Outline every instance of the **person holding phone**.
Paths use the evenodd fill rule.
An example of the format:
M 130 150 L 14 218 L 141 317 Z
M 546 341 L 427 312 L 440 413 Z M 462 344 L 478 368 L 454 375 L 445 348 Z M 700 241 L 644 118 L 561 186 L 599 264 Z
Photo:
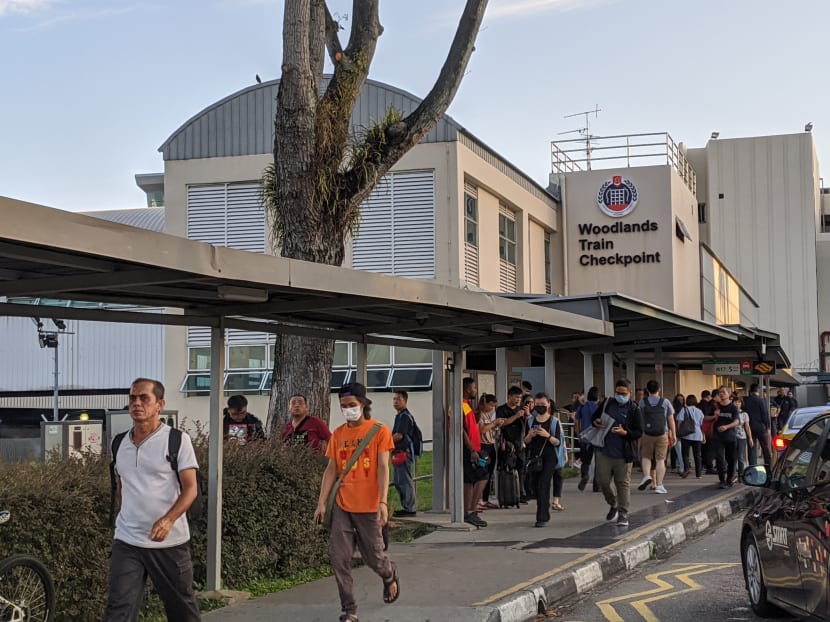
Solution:
M 536 396 L 534 412 L 529 421 L 530 425 L 524 440 L 527 446 L 528 468 L 528 486 L 535 496 L 537 505 L 535 527 L 544 527 L 550 519 L 550 509 L 560 511 L 564 509 L 560 503 L 563 482 L 562 471 L 565 460 L 562 427 L 559 420 L 551 414 L 551 402 L 548 394 L 539 392 Z M 553 481 L 553 490 L 554 504 L 550 503 L 551 481 Z
M 599 485 L 609 506 L 609 510 L 605 517 L 607 521 L 617 521 L 617 526 L 629 526 L 630 491 L 632 466 L 636 452 L 634 444 L 643 435 L 643 424 L 641 411 L 637 403 L 632 400 L 630 385 L 626 379 L 618 379 L 615 384 L 615 391 L 596 412 L 591 423 L 597 428 L 611 427 L 604 440 L 604 446 L 596 450 L 595 457 L 595 480 Z

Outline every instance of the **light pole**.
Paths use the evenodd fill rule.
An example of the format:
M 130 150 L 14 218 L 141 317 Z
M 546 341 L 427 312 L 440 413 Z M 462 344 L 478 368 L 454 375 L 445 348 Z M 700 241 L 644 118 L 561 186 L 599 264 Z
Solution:
M 58 331 L 49 331 L 45 330 L 43 324 L 39 318 L 33 317 L 38 330 L 38 340 L 41 348 L 47 348 L 54 349 L 53 374 L 53 421 L 60 421 L 59 412 L 59 352 L 58 348 L 59 344 L 58 335 L 73 334 L 66 332 L 66 325 L 64 321 L 59 319 L 51 319 Z

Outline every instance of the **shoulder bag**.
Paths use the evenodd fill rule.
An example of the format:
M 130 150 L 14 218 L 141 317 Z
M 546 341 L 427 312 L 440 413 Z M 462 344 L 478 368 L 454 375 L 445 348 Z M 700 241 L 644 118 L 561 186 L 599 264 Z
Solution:
M 683 417 L 677 429 L 677 437 L 682 438 L 694 434 L 696 430 L 696 425 L 687 407 L 684 407 L 681 413 Z
M 377 421 L 356 448 L 343 470 L 335 482 L 326 500 L 326 510 L 324 520 L 324 526 L 327 531 L 331 530 L 332 513 L 333 507 L 341 484 L 344 476 L 350 471 L 359 457 L 383 425 Z

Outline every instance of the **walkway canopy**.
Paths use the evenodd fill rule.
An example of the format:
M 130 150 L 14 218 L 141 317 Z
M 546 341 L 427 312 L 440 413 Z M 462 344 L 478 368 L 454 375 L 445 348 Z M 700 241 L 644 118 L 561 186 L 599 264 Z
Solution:
M 614 334 L 611 323 L 596 318 L 434 283 L 400 278 L 234 250 L 0 197 L 0 297 L 37 297 L 136 305 L 167 309 L 166 313 L 58 307 L 0 302 L 0 315 L 212 327 L 208 548 L 208 589 L 219 589 L 221 582 L 222 371 L 224 367 L 224 327 L 350 340 L 362 343 L 387 343 L 458 352 L 468 347 L 482 347 L 492 338 L 503 344 L 511 342 L 548 344 Z M 448 446 L 452 518 L 462 515 L 460 437 L 460 408 L 451 408 Z M 461 369 L 453 369 L 449 404 L 461 404 Z M 443 442 L 436 446 L 435 454 L 443 457 Z

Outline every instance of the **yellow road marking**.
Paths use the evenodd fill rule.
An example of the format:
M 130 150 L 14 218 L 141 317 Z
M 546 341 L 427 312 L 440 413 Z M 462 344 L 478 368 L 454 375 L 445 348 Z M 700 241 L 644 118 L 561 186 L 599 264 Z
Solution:
M 735 496 L 734 490 L 701 502 L 677 513 L 672 514 L 662 520 L 647 524 L 631 532 L 625 537 L 609 545 L 602 550 L 610 550 L 621 547 L 639 537 L 643 531 L 651 531 L 682 519 L 701 510 L 701 508 L 711 505 L 716 505 L 722 501 Z M 532 585 L 557 574 L 564 572 L 597 556 L 599 552 L 591 552 L 535 577 L 515 585 L 481 601 L 473 604 L 476 606 L 483 606 L 488 605 L 517 591 L 523 590 Z
M 691 572 L 682 572 L 676 575 L 677 579 L 689 587 L 688 588 L 676 590 L 649 598 L 636 601 L 630 603 L 633 608 L 638 612 L 645 622 L 659 622 L 659 620 L 649 608 L 647 604 L 679 595 L 703 589 L 702 586 L 689 577 L 693 575 L 702 574 L 741 565 L 737 563 L 719 563 L 717 564 L 709 564 L 710 567 L 701 569 Z M 652 580 L 650 575 L 645 578 Z

